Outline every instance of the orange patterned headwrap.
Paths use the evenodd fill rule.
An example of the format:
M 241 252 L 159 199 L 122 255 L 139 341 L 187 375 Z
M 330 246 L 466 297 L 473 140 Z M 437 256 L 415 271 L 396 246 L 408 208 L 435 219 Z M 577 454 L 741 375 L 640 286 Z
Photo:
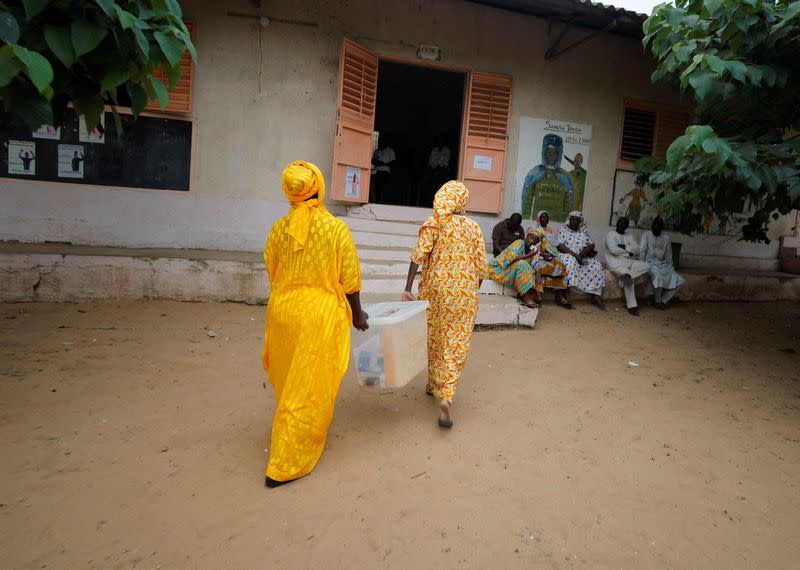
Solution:
M 323 203 L 325 191 L 325 183 L 322 173 L 316 165 L 303 161 L 294 161 L 284 169 L 282 177 L 282 189 L 291 206 L 288 233 L 295 240 L 294 251 L 304 249 L 310 226 L 311 208 L 318 208 L 327 213 Z M 315 200 L 310 198 L 316 195 Z
M 449 217 L 456 213 L 464 213 L 469 197 L 469 191 L 463 183 L 457 180 L 453 180 L 444 184 L 437 192 L 434 198 L 433 207 L 434 215 L 423 225 L 441 227 Z

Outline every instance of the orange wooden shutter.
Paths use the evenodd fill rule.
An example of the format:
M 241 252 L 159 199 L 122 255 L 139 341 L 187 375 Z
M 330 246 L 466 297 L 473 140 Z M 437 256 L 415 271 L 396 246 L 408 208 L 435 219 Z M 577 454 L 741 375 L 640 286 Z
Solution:
M 163 112 L 158 101 L 152 101 L 148 103 L 146 110 L 151 111 L 173 113 L 188 114 L 192 112 L 193 78 L 194 67 L 191 57 L 187 49 L 184 53 L 179 63 L 181 70 L 181 75 L 174 88 L 169 91 L 169 101 Z M 164 71 L 160 68 L 154 73 L 154 77 L 160 80 L 169 88 L 169 81 Z M 185 22 L 193 42 L 195 38 L 195 28 L 193 22 Z
M 661 104 L 652 102 L 635 100 L 625 100 L 618 167 L 627 170 L 632 169 L 638 159 L 647 156 L 665 157 L 670 144 L 678 137 L 684 134 L 685 130 L 692 122 L 692 112 L 689 108 Z
M 692 122 L 692 115 L 688 110 L 670 109 L 664 109 L 658 113 L 654 138 L 653 155 L 657 157 L 666 157 L 667 150 L 673 141 L 684 134 L 686 129 Z
M 368 201 L 371 167 L 376 103 L 378 68 L 378 57 L 348 39 L 344 39 L 341 48 L 337 109 L 337 120 L 334 147 L 332 176 L 330 185 L 332 197 L 336 200 L 364 203 Z
M 499 213 L 502 208 L 503 180 L 508 142 L 508 134 L 510 118 L 512 81 L 510 77 L 473 72 L 470 77 L 465 114 L 465 133 L 463 145 L 461 165 L 461 179 L 470 191 L 469 211 Z

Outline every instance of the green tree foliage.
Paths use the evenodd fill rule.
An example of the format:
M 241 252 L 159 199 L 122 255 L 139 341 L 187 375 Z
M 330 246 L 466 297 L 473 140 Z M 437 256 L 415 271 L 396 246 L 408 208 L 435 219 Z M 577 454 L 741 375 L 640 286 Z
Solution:
M 85 118 L 89 131 L 96 125 L 105 105 L 112 105 L 119 125 L 116 109 L 120 94 L 126 92 L 135 115 L 141 113 L 149 100 L 158 100 L 163 109 L 168 103 L 167 87 L 152 75 L 162 67 L 172 87 L 180 77 L 179 61 L 187 48 L 196 62 L 196 53 L 177 0 L 0 0 L 0 103 L 5 109 L 18 115 L 34 130 L 44 124 L 59 124 L 69 103 Z
M 682 232 L 690 233 L 699 230 L 704 216 L 714 214 L 721 219 L 729 219 L 745 207 L 752 214 L 743 230 L 742 238 L 749 241 L 766 241 L 769 222 L 800 207 L 800 101 L 800 0 L 677 0 L 674 6 L 665 4 L 656 7 L 644 25 L 644 45 L 649 46 L 658 61 L 652 82 L 668 82 L 693 95 L 696 122 L 669 146 L 666 160 L 647 157 L 636 163 L 640 182 L 647 180 L 657 189 L 659 207 L 669 214 L 680 215 Z

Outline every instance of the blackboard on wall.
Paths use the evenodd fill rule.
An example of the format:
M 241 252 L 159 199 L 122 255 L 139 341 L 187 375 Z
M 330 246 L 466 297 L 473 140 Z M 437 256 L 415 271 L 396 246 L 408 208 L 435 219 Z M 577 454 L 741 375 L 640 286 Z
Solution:
M 0 177 L 19 179 L 160 190 L 188 191 L 190 184 L 191 155 L 193 127 L 191 120 L 144 116 L 135 119 L 130 115 L 121 115 L 122 133 L 117 132 L 112 113 L 106 112 L 99 128 L 88 134 L 73 110 L 69 109 L 59 129 L 43 127 L 34 134 L 21 120 L 11 114 L 0 111 Z

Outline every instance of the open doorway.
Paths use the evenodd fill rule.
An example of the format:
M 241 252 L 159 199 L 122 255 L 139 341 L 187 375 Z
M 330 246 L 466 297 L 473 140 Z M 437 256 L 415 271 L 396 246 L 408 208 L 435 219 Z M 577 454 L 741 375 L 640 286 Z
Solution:
M 435 193 L 444 182 L 458 177 L 466 74 L 417 65 L 380 61 L 379 65 L 375 121 L 376 147 L 373 155 L 369 202 L 381 204 L 426 207 L 431 207 Z

